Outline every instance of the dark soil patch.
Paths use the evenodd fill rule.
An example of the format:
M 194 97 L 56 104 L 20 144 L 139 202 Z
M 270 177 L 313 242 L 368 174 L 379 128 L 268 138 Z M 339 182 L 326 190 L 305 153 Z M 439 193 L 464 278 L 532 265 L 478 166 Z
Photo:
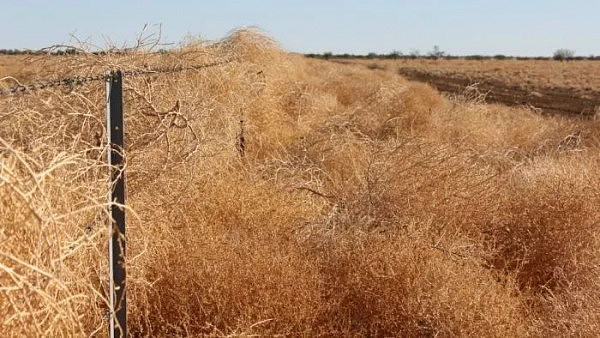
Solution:
M 466 87 L 476 83 L 479 91 L 486 94 L 486 102 L 499 103 L 512 106 L 526 105 L 541 109 L 542 114 L 561 114 L 585 116 L 592 116 L 600 105 L 600 92 L 596 92 L 589 97 L 583 97 L 571 89 L 563 88 L 548 88 L 540 87 L 529 90 L 516 85 L 511 85 L 497 80 L 486 78 L 482 79 L 464 78 L 439 74 L 434 74 L 412 68 L 400 68 L 399 73 L 410 80 L 425 82 L 442 92 L 458 94 L 463 93 Z

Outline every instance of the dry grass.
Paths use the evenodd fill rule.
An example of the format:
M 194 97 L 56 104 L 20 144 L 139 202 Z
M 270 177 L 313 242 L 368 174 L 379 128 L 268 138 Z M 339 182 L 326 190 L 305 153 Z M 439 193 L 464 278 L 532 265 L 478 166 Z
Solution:
M 447 99 L 425 85 L 410 83 L 395 74 L 307 59 L 281 51 L 271 40 L 242 30 L 216 45 L 193 44 L 168 54 L 86 55 L 36 59 L 28 69 L 41 78 L 94 73 L 113 67 L 129 69 L 145 65 L 195 64 L 233 57 L 235 62 L 208 70 L 126 79 L 128 214 L 129 320 L 133 335 L 304 335 L 505 336 L 594 335 L 600 329 L 599 218 L 600 148 L 596 138 L 598 122 L 539 116 L 529 110 L 482 104 L 476 97 Z M 52 90 L 0 100 L 0 335 L 88 335 L 105 333 L 106 289 L 106 142 L 103 136 L 104 93 L 99 83 L 70 90 Z M 235 146 L 242 118 L 246 151 L 242 158 Z M 181 110 L 169 111 L 179 100 Z M 577 140 L 565 137 L 579 131 Z
M 0 79 L 4 80 L 0 82 L 0 88 L 17 84 L 13 79 L 3 79 L 6 77 L 13 77 L 18 80 L 24 82 L 29 81 L 33 79 L 34 75 L 29 65 L 29 61 L 31 57 L 18 55 L 0 55 Z

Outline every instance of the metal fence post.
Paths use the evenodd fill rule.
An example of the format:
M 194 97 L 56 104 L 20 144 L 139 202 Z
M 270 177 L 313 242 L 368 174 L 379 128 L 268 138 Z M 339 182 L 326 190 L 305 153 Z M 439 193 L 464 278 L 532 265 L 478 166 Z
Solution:
M 107 108 L 107 134 L 109 142 L 108 161 L 111 181 L 109 196 L 109 209 L 111 218 L 109 222 L 109 270 L 110 318 L 109 331 L 110 337 L 127 337 L 126 319 L 127 315 L 126 302 L 125 230 L 125 186 L 124 155 L 124 137 L 122 75 L 121 70 L 108 74 L 106 82 Z

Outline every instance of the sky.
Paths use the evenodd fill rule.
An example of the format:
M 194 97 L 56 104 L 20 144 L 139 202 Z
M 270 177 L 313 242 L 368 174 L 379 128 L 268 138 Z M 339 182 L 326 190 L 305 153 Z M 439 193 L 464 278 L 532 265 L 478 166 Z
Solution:
M 64 0 L 0 0 L 0 49 L 35 49 L 70 42 L 71 35 L 100 44 L 108 37 L 119 45 L 125 42 L 131 43 L 145 24 L 161 25 L 164 42 L 179 42 L 187 35 L 199 36 L 206 39 L 221 39 L 233 29 L 246 26 L 256 26 L 288 50 L 302 53 L 325 52 L 357 54 L 419 51 L 425 55 L 435 45 L 453 55 L 489 55 L 550 56 L 558 48 L 574 49 L 577 55 L 600 55 L 600 0 L 506 0 L 502 1 L 450 0 L 441 1 L 427 0 L 339 0 L 287 0 L 242 1 L 214 0 L 210 1 L 90 0 L 86 1 Z

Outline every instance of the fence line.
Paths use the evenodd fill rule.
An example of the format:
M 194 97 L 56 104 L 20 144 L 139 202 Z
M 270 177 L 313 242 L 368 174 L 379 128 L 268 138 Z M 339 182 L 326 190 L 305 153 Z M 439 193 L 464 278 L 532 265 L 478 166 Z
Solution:
M 123 85 L 122 81 L 125 76 L 133 77 L 152 74 L 176 73 L 191 70 L 200 70 L 229 63 L 234 60 L 224 60 L 200 65 L 134 69 L 126 71 L 111 71 L 104 74 L 84 77 L 74 77 L 51 81 L 42 81 L 26 85 L 19 85 L 0 90 L 0 96 L 19 94 L 27 94 L 48 88 L 63 87 L 74 87 L 97 81 L 104 81 L 106 85 L 106 101 L 107 133 L 109 149 L 107 159 L 111 181 L 108 197 L 110 218 L 109 223 L 109 250 L 108 254 L 109 266 L 109 301 L 110 305 L 109 326 L 109 337 L 114 338 L 127 337 L 126 269 L 125 258 L 126 251 L 125 200 L 126 189 L 124 159 L 125 155 L 124 134 Z M 243 120 L 242 119 L 239 150 L 243 157 Z
M 19 84 L 8 88 L 0 89 L 0 96 L 4 96 L 18 94 L 26 94 L 35 92 L 43 89 L 59 87 L 67 87 L 71 88 L 83 85 L 91 82 L 100 81 L 107 81 L 109 75 L 101 74 L 102 75 L 84 76 L 78 76 L 51 81 L 41 81 L 30 84 L 23 85 Z M 174 73 L 192 70 L 200 70 L 230 63 L 234 60 L 229 59 L 200 65 L 163 67 L 135 69 L 121 72 L 123 76 L 127 76 L 134 77 L 143 75 L 156 74 Z

